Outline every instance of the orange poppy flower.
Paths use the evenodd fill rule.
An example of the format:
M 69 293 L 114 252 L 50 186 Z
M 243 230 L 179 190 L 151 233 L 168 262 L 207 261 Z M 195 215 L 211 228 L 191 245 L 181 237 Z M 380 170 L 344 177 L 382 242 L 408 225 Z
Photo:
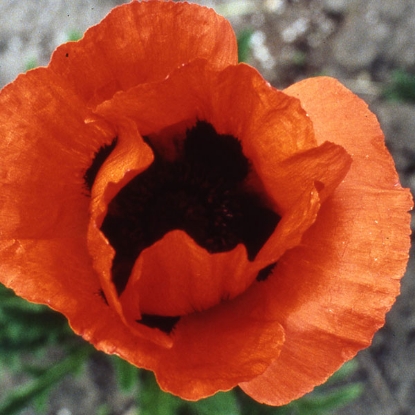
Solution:
M 273 88 L 251 67 L 237 63 L 236 41 L 229 23 L 210 9 L 186 3 L 134 1 L 114 9 L 101 23 L 87 31 L 82 40 L 57 47 L 48 67 L 31 70 L 3 89 L 0 95 L 1 167 L 0 219 L 0 280 L 30 301 L 46 304 L 66 315 L 73 330 L 105 352 L 116 354 L 137 366 L 154 371 L 161 388 L 193 401 L 238 385 L 255 400 L 280 406 L 313 389 L 370 342 L 396 297 L 408 257 L 410 193 L 402 188 L 376 119 L 363 102 L 333 79 L 323 77 L 305 80 L 281 92 Z

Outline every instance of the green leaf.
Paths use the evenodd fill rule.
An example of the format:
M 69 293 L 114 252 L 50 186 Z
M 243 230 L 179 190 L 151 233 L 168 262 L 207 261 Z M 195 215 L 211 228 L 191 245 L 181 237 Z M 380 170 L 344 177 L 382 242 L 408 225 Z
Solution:
M 143 379 L 141 387 L 141 393 L 139 399 L 140 415 L 176 415 L 183 402 L 182 400 L 172 395 L 161 391 L 155 379 L 153 374 L 149 372 L 145 372 L 143 375 Z
M 301 415 L 321 415 L 326 414 L 347 404 L 353 401 L 359 397 L 363 391 L 364 388 L 362 384 L 358 383 L 354 383 L 337 389 L 320 394 L 313 394 L 308 397 L 299 400 L 294 403 L 298 414 Z
M 34 351 L 38 349 L 42 349 L 47 345 L 53 344 L 66 338 L 75 337 L 68 327 L 66 320 L 63 316 L 49 310 L 39 313 L 32 313 L 25 310 L 17 309 L 7 311 L 3 309 L 0 312 L 0 360 L 3 353 L 19 353 L 25 351 Z
M 387 86 L 383 92 L 384 97 L 389 100 L 403 102 L 415 102 L 415 74 L 408 73 L 404 70 L 395 70 L 392 75 L 392 79 L 391 83 Z
M 29 405 L 32 400 L 47 392 L 50 388 L 54 386 L 66 376 L 66 375 L 75 371 L 83 364 L 93 349 L 89 345 L 87 346 L 81 347 L 71 353 L 67 358 L 56 364 L 46 369 L 42 375 L 32 381 L 28 382 L 17 389 L 9 393 L 4 400 L 0 402 L 0 414 L 14 415 Z
M 43 305 L 31 303 L 16 296 L 13 291 L 0 286 L 0 360 L 7 362 L 14 362 L 10 355 L 16 355 L 26 351 L 34 352 L 45 349 L 45 346 L 63 341 L 64 339 L 75 338 L 75 336 L 70 329 L 64 316 Z
M 250 44 L 251 38 L 253 34 L 253 30 L 247 29 L 240 32 L 237 38 L 238 48 L 238 61 L 241 62 L 247 62 L 249 58 L 251 49 Z
M 139 379 L 139 369 L 128 362 L 114 355 L 113 356 L 109 356 L 115 368 L 117 374 L 118 382 L 123 392 L 128 392 L 132 390 L 138 383 Z
M 17 296 L 13 293 L 7 292 L 7 293 L 3 291 L 0 296 L 1 304 L 1 309 L 18 309 L 23 310 L 30 311 L 34 313 L 41 312 L 45 309 L 44 305 L 37 304 L 29 302 Z
M 26 71 L 36 68 L 38 66 L 38 62 L 36 58 L 30 58 L 30 59 L 26 61 L 24 68 L 24 72 L 28 72 Z
M 96 415 L 110 415 L 111 411 L 108 405 L 109 404 L 103 404 L 98 407 Z
M 39 393 L 33 400 L 33 406 L 37 414 L 43 414 L 47 413 L 48 400 L 49 396 L 49 390 L 45 390 L 43 393 Z
M 351 375 L 357 370 L 359 365 L 356 359 L 351 360 L 345 363 L 326 381 L 325 385 L 330 385 L 337 382 L 343 381 L 349 377 Z
M 77 41 L 82 38 L 83 35 L 82 32 L 81 32 L 77 30 L 71 30 L 67 35 L 68 42 L 69 41 Z

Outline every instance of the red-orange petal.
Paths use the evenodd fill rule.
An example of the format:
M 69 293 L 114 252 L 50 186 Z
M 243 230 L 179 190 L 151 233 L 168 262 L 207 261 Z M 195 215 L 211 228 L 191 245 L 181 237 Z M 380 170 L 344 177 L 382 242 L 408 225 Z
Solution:
M 401 188 L 391 157 L 385 147 L 383 136 L 376 118 L 368 109 L 366 104 L 336 81 L 328 78 L 314 78 L 296 84 L 286 90 L 288 94 L 298 97 L 313 122 L 317 141 L 321 143 L 330 140 L 343 146 L 352 156 L 352 165 L 344 180 L 322 206 L 315 224 L 305 233 L 300 245 L 283 255 L 274 273 L 264 284 L 264 294 L 275 297 L 275 309 L 286 332 L 286 340 L 279 358 L 259 377 L 240 386 L 257 401 L 275 405 L 282 405 L 300 396 L 319 384 L 361 349 L 369 345 L 374 334 L 384 323 L 385 314 L 390 308 L 399 292 L 399 281 L 405 271 L 410 243 L 409 215 L 404 213 L 412 208 L 412 199 L 408 190 Z
M 254 291 L 247 290 L 245 293 L 231 301 L 224 302 L 220 305 L 202 313 L 196 313 L 183 317 L 179 322 L 173 334 L 173 347 L 163 353 L 155 369 L 155 373 L 160 386 L 164 389 L 185 399 L 196 400 L 213 394 L 217 392 L 231 389 L 238 383 L 244 380 L 248 380 L 264 372 L 271 362 L 278 357 L 284 340 L 284 331 L 278 320 L 268 314 L 268 310 L 270 306 L 268 299 L 260 296 Z
M 88 30 L 80 41 L 65 44 L 57 48 L 53 55 L 49 68 L 65 82 L 67 88 L 72 90 L 86 103 L 93 106 L 112 96 L 116 91 L 128 89 L 141 83 L 162 80 L 175 68 L 194 59 L 201 58 L 208 59 L 212 67 L 219 69 L 237 63 L 237 47 L 235 35 L 228 21 L 218 15 L 211 9 L 193 4 L 155 1 L 133 2 L 114 8 L 102 22 Z
M 147 83 L 119 92 L 96 108 L 97 114 L 116 123 L 117 118 L 124 117 L 134 120 L 142 136 L 156 133 L 179 122 L 186 121 L 193 123 L 198 119 L 211 122 L 219 134 L 231 134 L 241 141 L 245 155 L 255 163 L 258 158 L 266 159 L 275 164 L 300 151 L 312 148 L 316 146 L 312 124 L 297 100 L 271 87 L 254 68 L 244 64 L 231 65 L 223 70 L 212 68 L 209 60 L 199 59 L 175 69 L 163 82 Z
M 84 236 L 79 238 L 68 238 L 44 240 L 29 239 L 9 240 L 0 240 L 0 251 L 1 255 L 0 268 L 1 281 L 16 292 L 16 294 L 30 301 L 47 305 L 68 317 L 70 324 L 76 332 L 92 343 L 95 347 L 108 353 L 114 353 L 121 348 L 131 350 L 131 361 L 138 366 L 145 368 L 154 367 L 157 356 L 157 348 L 154 342 L 149 342 L 133 334 L 121 321 L 118 315 L 105 302 L 100 293 L 100 283 L 92 268 L 92 263 L 87 250 Z
M 278 200 L 280 212 L 283 212 L 280 224 L 261 249 L 256 259 L 269 263 L 276 262 L 283 253 L 299 244 L 303 234 L 316 220 L 321 204 L 336 188 L 346 175 L 351 165 L 351 159 L 345 149 L 336 144 L 326 142 L 317 147 L 297 153 L 278 164 L 274 164 L 269 167 L 265 167 L 264 170 L 268 169 L 267 184 L 270 190 L 268 194 L 275 193 Z M 267 165 L 265 160 L 263 164 Z
M 101 167 L 95 179 L 91 192 L 90 216 L 87 236 L 89 252 L 93 260 L 93 266 L 100 279 L 102 289 L 109 304 L 122 316 L 122 310 L 115 287 L 112 281 L 112 263 L 115 252 L 100 230 L 103 221 L 107 212 L 108 205 L 121 188 L 150 165 L 154 158 L 151 150 L 138 133 L 135 124 L 125 119 L 120 119 L 117 125 L 117 142 L 115 148 Z
M 106 304 L 100 294 L 101 284 L 93 269 L 91 259 L 86 246 L 86 235 L 89 217 L 88 208 L 90 200 L 83 176 L 90 165 L 94 154 L 100 146 L 110 143 L 114 137 L 114 130 L 105 123 L 92 120 L 92 115 L 72 92 L 64 88 L 58 77 L 44 68 L 39 68 L 19 77 L 11 84 L 2 89 L 0 96 L 0 151 L 2 155 L 0 166 L 0 281 L 30 301 L 46 304 L 66 315 L 76 330 L 88 339 L 94 339 L 97 346 L 112 351 L 114 347 L 105 337 L 101 338 L 95 333 L 108 331 L 108 326 L 114 326 L 115 338 L 120 337 L 119 318 Z M 124 328 L 125 343 L 135 343 Z
M 111 128 L 99 122 L 87 123 L 86 119 L 92 115 L 70 91 L 64 89 L 59 79 L 43 67 L 19 76 L 15 82 L 2 89 L 0 97 L 0 126 L 1 132 L 0 149 L 2 159 L 0 165 L 0 178 L 2 187 L 0 196 L 1 238 L 46 239 L 82 235 L 88 220 L 87 206 L 89 202 L 83 176 L 90 163 L 95 150 L 113 138 Z
M 246 249 L 241 243 L 231 251 L 211 254 L 197 244 L 183 231 L 176 230 L 168 233 L 160 240 L 142 252 L 137 260 L 124 293 L 120 300 L 125 296 L 130 298 L 129 306 L 146 314 L 169 316 L 180 316 L 208 309 L 224 301 L 229 300 L 244 292 L 255 279 L 258 273 L 264 265 L 259 262 L 248 261 Z M 139 314 L 132 317 L 135 321 L 140 318 Z M 233 264 L 231 271 L 228 264 Z

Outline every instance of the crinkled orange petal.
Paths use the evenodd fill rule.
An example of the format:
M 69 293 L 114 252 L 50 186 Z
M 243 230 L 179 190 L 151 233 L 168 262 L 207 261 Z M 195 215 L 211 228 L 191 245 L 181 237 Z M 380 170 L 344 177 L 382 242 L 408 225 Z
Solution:
M 99 349 L 112 353 L 121 347 L 142 351 L 135 354 L 134 363 L 147 368 L 156 357 L 150 351 L 154 350 L 154 343 L 140 339 L 121 321 L 119 315 L 106 304 L 101 294 L 101 283 L 93 268 L 86 241 L 89 218 L 90 195 L 85 184 L 84 175 L 100 147 L 111 143 L 117 132 L 105 122 L 96 118 L 83 104 L 81 100 L 62 84 L 61 79 L 46 68 L 38 68 L 18 77 L 13 83 L 3 88 L 0 94 L 0 149 L 2 157 L 0 164 L 0 281 L 28 300 L 48 305 L 62 313 L 68 318 L 74 331 L 93 343 Z
M 134 2 L 114 8 L 102 22 L 88 30 L 80 41 L 65 44 L 57 48 L 53 55 L 49 68 L 66 82 L 66 87 L 77 93 L 82 100 L 93 106 L 112 96 L 116 91 L 128 89 L 141 83 L 162 80 L 175 68 L 197 58 L 207 58 L 212 66 L 219 69 L 237 63 L 237 45 L 235 36 L 230 23 L 212 9 L 185 3 L 148 1 Z
M 14 240 L 0 240 L 0 250 L 1 254 L 0 269 L 1 281 L 16 292 L 16 294 L 30 301 L 45 304 L 70 318 L 70 323 L 74 330 L 86 340 L 92 342 L 97 349 L 113 354 L 120 348 L 125 348 L 132 351 L 131 358 L 133 363 L 143 368 L 150 368 L 154 366 L 158 356 L 154 342 L 149 342 L 131 333 L 130 329 L 121 322 L 119 317 L 105 302 L 100 294 L 100 283 L 92 269 L 91 259 L 87 253 L 85 237 L 42 240 L 26 239 Z
M 277 228 L 261 249 L 256 259 L 271 263 L 277 261 L 284 252 L 299 244 L 303 234 L 315 221 L 322 202 L 333 192 L 348 172 L 351 164 L 351 158 L 342 146 L 326 142 L 318 147 L 300 152 L 278 164 L 269 167 L 266 159 L 264 163 L 268 176 L 267 184 L 270 190 L 268 194 L 275 193 L 279 203 L 280 212 L 286 212 Z M 302 192 L 299 196 L 299 188 Z
M 146 83 L 115 94 L 113 98 L 104 102 L 96 108 L 96 113 L 114 122 L 117 118 L 124 117 L 134 120 L 141 134 L 146 136 L 183 121 L 190 121 L 195 123 L 196 119 L 205 120 L 211 123 L 219 134 L 231 134 L 241 141 L 245 155 L 255 164 L 257 158 L 268 157 L 272 163 L 277 163 L 300 151 L 316 147 L 312 124 L 301 107 L 299 101 L 271 87 L 254 68 L 243 64 L 229 66 L 223 70 L 212 69 L 210 63 L 202 58 L 174 70 L 163 82 Z
M 88 218 L 88 198 L 83 175 L 90 164 L 93 155 L 97 148 L 111 140 L 112 131 L 103 124 L 85 122 L 92 115 L 71 92 L 64 89 L 59 79 L 44 68 L 40 68 L 18 77 L 16 81 L 2 89 L 0 97 L 0 148 L 1 154 L 0 173 L 1 189 L 0 198 L 1 238 L 48 239 L 55 237 L 66 237 L 83 235 Z
M 100 293 L 101 286 L 98 278 L 93 271 L 91 260 L 87 250 L 85 236 L 77 238 L 68 238 L 39 240 L 35 239 L 0 240 L 0 274 L 1 282 L 14 290 L 16 294 L 30 301 L 47 305 L 68 317 L 74 330 L 86 340 L 92 342 L 97 349 L 113 354 L 120 348 L 125 348 L 131 351 L 131 361 L 142 368 L 149 368 L 154 367 L 157 357 L 157 347 L 154 342 L 146 341 L 131 332 L 129 328 L 120 321 L 119 315 L 106 304 Z
M 104 123 L 87 121 L 92 116 L 77 97 L 63 87 L 59 79 L 44 68 L 39 68 L 17 78 L 15 82 L 2 89 L 0 96 L 0 150 L 2 157 L 0 165 L 0 281 L 15 290 L 17 294 L 31 301 L 46 304 L 69 317 L 76 331 L 88 339 L 94 339 L 97 346 L 109 351 L 115 347 L 103 337 L 97 339 L 93 333 L 104 332 L 113 324 L 116 338 L 120 337 L 119 318 L 105 303 L 100 294 L 101 284 L 93 269 L 85 239 L 89 218 L 88 207 L 90 200 L 83 176 L 90 165 L 94 153 L 103 145 L 110 143 L 115 132 Z M 136 343 L 127 338 L 126 342 Z
M 179 321 L 173 335 L 173 347 L 164 352 L 155 368 L 156 377 L 161 388 L 188 400 L 196 400 L 213 394 L 221 390 L 229 390 L 241 381 L 250 379 L 264 372 L 271 362 L 278 357 L 282 345 L 284 341 L 284 331 L 278 320 L 268 314 L 269 305 L 269 299 L 260 297 L 256 291 L 248 291 L 231 301 L 227 301 L 218 306 L 201 313 L 194 313 L 184 317 Z
M 412 199 L 408 190 L 401 187 L 392 159 L 385 147 L 383 135 L 375 116 L 369 111 L 366 104 L 336 81 L 329 78 L 312 78 L 294 85 L 284 92 L 299 98 L 313 123 L 317 141 L 321 143 L 329 140 L 344 147 L 352 157 L 352 165 L 346 177 L 322 206 L 316 222 L 304 235 L 300 245 L 285 254 L 272 275 L 263 283 L 264 295 L 275 299 L 272 315 L 278 315 L 287 336 L 280 357 L 261 376 L 240 385 L 246 392 L 258 401 L 274 405 L 283 405 L 309 391 L 324 380 L 361 349 L 369 345 L 374 334 L 384 323 L 385 314 L 390 308 L 399 292 L 399 281 L 405 271 L 410 243 L 410 217 L 404 213 L 412 208 Z
M 171 339 L 164 333 L 136 323 L 132 324 L 126 317 L 114 284 L 112 278 L 112 263 L 115 251 L 100 230 L 101 225 L 107 211 L 108 205 L 121 188 L 150 165 L 154 158 L 151 150 L 139 134 L 135 125 L 127 119 L 123 118 L 117 121 L 117 145 L 102 165 L 95 179 L 91 192 L 90 218 L 87 237 L 88 243 L 88 249 L 93 261 L 93 267 L 99 277 L 102 291 L 107 302 L 118 315 L 122 323 L 129 327 L 131 334 L 136 335 L 153 342 L 163 347 L 171 347 Z
M 134 123 L 125 118 L 117 121 L 117 142 L 115 148 L 100 168 L 94 182 L 91 192 L 91 205 L 90 210 L 91 216 L 91 220 L 96 222 L 95 224 L 98 229 L 101 226 L 107 212 L 108 205 L 117 193 L 136 176 L 147 168 L 152 163 L 154 158 L 153 153 L 149 146 L 144 142 Z
M 299 152 L 278 164 L 271 165 L 265 162 L 261 162 L 261 168 L 264 163 L 263 170 L 266 170 L 267 182 L 270 187 L 270 194 L 276 187 L 281 194 L 278 194 L 278 201 L 280 210 L 284 212 L 292 207 L 297 202 L 299 191 L 306 183 L 312 183 L 318 192 L 322 202 L 334 191 L 344 178 L 349 170 L 352 161 L 350 156 L 344 148 L 337 144 L 326 141 L 317 147 Z
M 91 192 L 90 217 L 87 236 L 88 240 L 88 249 L 93 261 L 93 265 L 100 278 L 101 287 L 109 304 L 122 316 L 122 308 L 118 298 L 115 286 L 112 281 L 112 262 L 115 252 L 100 230 L 103 221 L 107 212 L 108 205 L 121 188 L 150 165 L 154 158 L 151 150 L 139 134 L 134 124 L 122 118 L 118 123 L 117 140 L 116 147 L 102 165 L 95 179 Z
M 211 254 L 197 244 L 183 231 L 175 230 L 167 233 L 164 237 L 142 252 L 136 262 L 126 288 L 121 298 L 122 303 L 124 297 L 129 298 L 128 305 L 130 310 L 138 310 L 146 314 L 169 316 L 179 316 L 205 310 L 214 306 L 225 300 L 229 300 L 244 292 L 255 279 L 258 273 L 266 264 L 248 261 L 246 249 L 241 243 L 230 251 Z M 132 319 L 137 320 L 141 316 L 132 314 Z M 232 270 L 228 265 L 233 263 Z

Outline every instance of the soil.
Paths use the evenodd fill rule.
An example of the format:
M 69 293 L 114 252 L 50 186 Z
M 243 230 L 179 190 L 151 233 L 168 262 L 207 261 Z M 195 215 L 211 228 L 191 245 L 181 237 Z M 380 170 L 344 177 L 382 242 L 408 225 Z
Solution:
M 212 6 L 230 19 L 237 33 L 247 30 L 252 31 L 252 51 L 249 61 L 275 86 L 281 88 L 306 77 L 322 74 L 334 76 L 368 102 L 371 108 L 378 116 L 401 178 L 402 184 L 415 190 L 415 103 L 390 102 L 383 95 L 385 87 L 391 84 L 396 69 L 415 74 L 415 0 L 264 0 L 200 1 L 196 3 Z M 415 415 L 415 285 L 415 264 L 413 255 L 402 283 L 402 292 L 387 318 L 385 326 L 375 336 L 371 346 L 358 354 L 359 369 L 352 378 L 364 381 L 366 392 L 356 401 L 336 413 L 340 415 L 362 414 L 367 415 Z M 0 87 L 9 82 L 30 65 L 46 65 L 55 47 L 66 39 L 73 30 L 82 33 L 87 27 L 100 21 L 113 6 L 127 1 L 105 0 L 0 0 Z M 54 394 L 50 404 L 49 415 L 71 415 L 94 413 L 101 402 L 107 402 L 114 381 L 105 369 L 105 362 L 98 360 L 91 363 L 86 375 L 66 379 Z M 131 410 L 122 398 L 111 395 L 111 414 L 126 414 Z M 18 384 L 17 380 L 1 374 L 0 384 Z M 28 410 L 24 414 L 31 415 L 34 411 Z

